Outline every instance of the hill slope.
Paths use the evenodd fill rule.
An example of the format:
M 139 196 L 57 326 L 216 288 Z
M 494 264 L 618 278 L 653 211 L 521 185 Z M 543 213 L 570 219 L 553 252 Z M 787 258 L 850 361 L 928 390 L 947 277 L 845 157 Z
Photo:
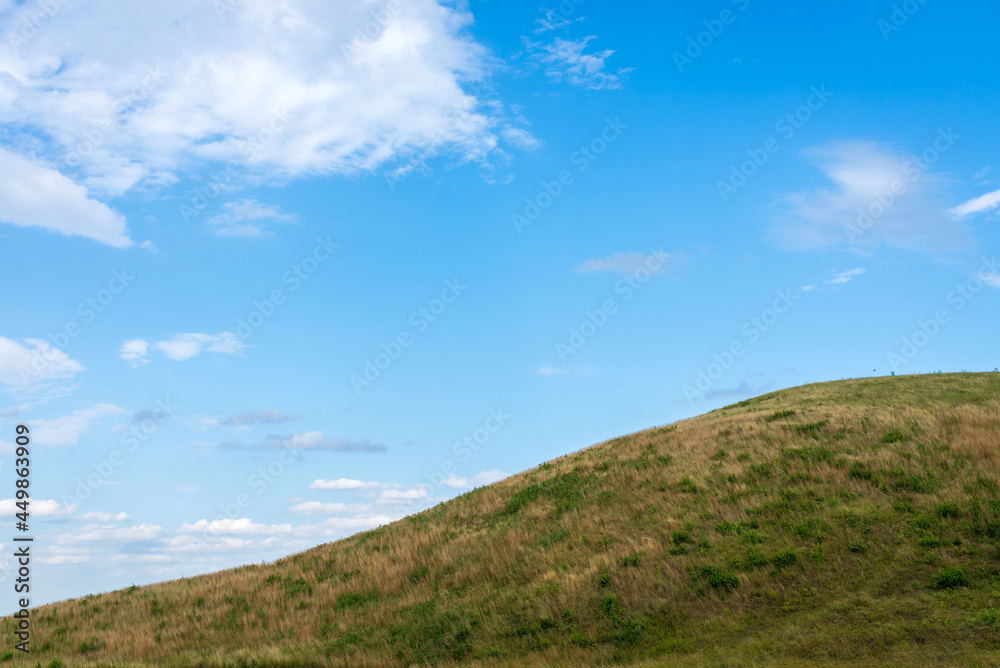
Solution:
M 814 665 L 853 663 L 860 665 L 1000 665 L 1000 374 L 914 376 L 840 381 L 780 391 L 672 425 L 626 436 L 580 451 L 385 527 L 264 565 L 63 602 L 36 610 L 33 659 L 59 659 L 66 665 L 136 661 L 169 665 L 323 665 L 346 666 L 477 665 Z

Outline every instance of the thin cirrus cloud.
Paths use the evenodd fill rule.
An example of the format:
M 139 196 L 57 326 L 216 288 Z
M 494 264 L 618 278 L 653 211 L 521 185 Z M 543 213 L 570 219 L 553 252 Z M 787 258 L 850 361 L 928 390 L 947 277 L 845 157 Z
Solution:
M 617 252 L 606 258 L 590 259 L 584 261 L 575 268 L 575 273 L 598 273 L 602 272 L 625 273 L 632 273 L 644 267 L 652 274 L 667 272 L 670 255 L 661 250 L 653 254 L 635 253 L 623 253 Z
M 23 344 L 0 335 L 0 383 L 8 387 L 8 391 L 17 396 L 26 397 L 41 392 L 58 389 L 60 382 L 70 380 L 85 368 L 80 363 L 72 359 L 63 351 L 53 346 L 47 341 L 39 339 L 25 339 Z
M 221 332 L 213 335 L 202 333 L 190 333 L 176 334 L 173 338 L 151 344 L 143 339 L 126 340 L 119 350 L 119 356 L 134 368 L 141 366 L 149 362 L 149 356 L 153 347 L 170 359 L 176 361 L 185 361 L 198 356 L 205 352 L 226 355 L 239 355 L 247 346 L 233 332 Z
M 811 149 L 805 155 L 828 178 L 829 184 L 782 196 L 776 203 L 778 213 L 769 234 L 770 240 L 789 250 L 806 251 L 841 246 L 866 255 L 883 245 L 929 254 L 964 251 L 972 247 L 972 242 L 967 228 L 947 212 L 944 202 L 948 181 L 915 158 L 900 154 L 888 146 L 871 141 L 842 141 Z
M 247 199 L 228 203 L 222 206 L 223 211 L 207 221 L 210 230 L 219 236 L 237 236 L 247 238 L 263 238 L 274 236 L 272 232 L 265 227 L 265 223 L 293 223 L 298 220 L 298 216 L 281 212 L 277 206 L 271 205 L 265 205 L 252 199 Z
M 33 432 L 33 440 L 37 445 L 52 446 L 76 446 L 80 438 L 90 432 L 92 423 L 99 423 L 103 418 L 128 413 L 125 409 L 114 404 L 102 403 L 89 408 L 76 410 L 68 415 L 52 419 L 36 419 L 29 422 Z
M 420 154 L 447 153 L 460 162 L 483 161 L 499 146 L 496 129 L 508 123 L 501 104 L 467 91 L 493 68 L 491 55 L 467 33 L 473 17 L 461 3 L 414 0 L 403 2 L 353 0 L 220 3 L 185 0 L 142 7 L 120 0 L 61 4 L 59 14 L 30 39 L 19 39 L 0 59 L 0 116 L 35 146 L 37 155 L 0 154 L 0 170 L 10 177 L 0 188 L 0 220 L 83 236 L 120 249 L 132 244 L 124 217 L 92 197 L 116 197 L 135 190 L 155 190 L 218 164 L 234 164 L 247 184 L 318 174 L 358 174 Z M 0 34 L 17 36 L 37 10 L 37 3 L 9 4 L 0 21 Z M 371 22 L 372 11 L 392 17 L 365 43 L 357 42 L 357 31 Z M 253 227 L 232 227 L 224 218 L 217 229 L 246 232 Z M 29 195 L 19 195 L 21 185 L 31 186 Z M 570 69 L 594 67 L 583 60 Z
M 318 430 L 302 434 L 284 435 L 269 435 L 263 443 L 247 445 L 232 441 L 219 444 L 219 448 L 223 450 L 296 450 L 300 451 L 317 450 L 348 452 L 356 452 L 379 453 L 387 451 L 387 447 L 383 444 L 373 443 L 367 439 L 339 439 L 326 437 L 322 431 Z
M 246 411 L 229 416 L 222 424 L 229 426 L 246 426 L 259 423 L 278 423 L 298 420 L 300 417 L 278 410 L 262 409 L 256 410 Z

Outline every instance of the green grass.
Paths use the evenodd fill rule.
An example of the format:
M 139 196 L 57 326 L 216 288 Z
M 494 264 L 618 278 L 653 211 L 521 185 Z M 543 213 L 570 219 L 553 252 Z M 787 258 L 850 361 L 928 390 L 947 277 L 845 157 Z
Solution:
M 618 438 L 561 458 L 386 526 L 268 564 L 66 601 L 36 609 L 31 665 L 222 667 L 253 666 L 679 666 L 1000 665 L 1000 374 L 942 374 L 842 381 L 781 390 L 672 425 Z M 12 619 L 5 618 L 2 631 L 11 638 Z

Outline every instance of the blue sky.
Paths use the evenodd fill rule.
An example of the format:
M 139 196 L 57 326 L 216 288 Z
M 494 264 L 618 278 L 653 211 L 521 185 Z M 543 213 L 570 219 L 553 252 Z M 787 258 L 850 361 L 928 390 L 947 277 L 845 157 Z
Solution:
M 625 7 L 608 3 L 360 2 L 183 1 L 141 10 L 120 1 L 36 3 L 0 1 L 0 304 L 0 449 L 1 506 L 12 516 L 14 426 L 27 423 L 33 432 L 33 604 L 275 558 L 384 523 L 593 443 L 792 385 L 876 374 L 995 369 L 1000 363 L 995 335 L 1000 297 L 1000 163 L 997 158 L 996 8 L 980 3 L 665 3 Z

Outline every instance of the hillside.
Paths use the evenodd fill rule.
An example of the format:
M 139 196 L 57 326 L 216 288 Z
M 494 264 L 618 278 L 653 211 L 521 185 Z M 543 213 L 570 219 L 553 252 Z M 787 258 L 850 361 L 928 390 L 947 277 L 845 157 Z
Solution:
M 695 418 L 615 439 L 553 461 L 387 526 L 275 562 L 53 604 L 36 610 L 31 664 L 118 665 L 132 661 L 171 666 L 353 666 L 474 665 L 487 666 L 704 665 L 1000 665 L 1000 373 L 871 378 L 810 385 L 768 394 Z M 11 638 L 11 618 L 2 620 L 4 638 Z

